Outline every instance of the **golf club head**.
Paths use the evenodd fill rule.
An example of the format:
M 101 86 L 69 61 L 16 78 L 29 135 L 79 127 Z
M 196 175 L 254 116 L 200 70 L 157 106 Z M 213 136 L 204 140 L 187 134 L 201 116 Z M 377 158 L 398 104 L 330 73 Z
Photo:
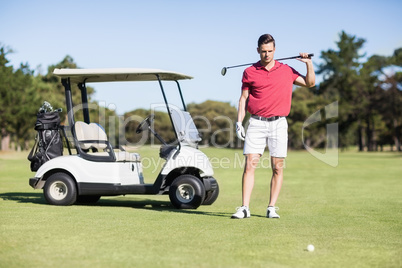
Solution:
M 227 71 L 227 68 L 225 67 L 223 67 L 221 71 L 222 76 L 226 76 L 225 75 Z

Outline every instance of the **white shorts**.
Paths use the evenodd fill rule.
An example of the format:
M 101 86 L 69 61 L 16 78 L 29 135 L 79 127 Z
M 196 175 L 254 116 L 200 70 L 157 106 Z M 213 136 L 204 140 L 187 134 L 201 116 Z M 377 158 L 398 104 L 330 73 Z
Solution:
M 283 158 L 287 156 L 288 132 L 288 124 L 286 119 L 287 118 L 283 117 L 279 119 L 274 121 L 262 121 L 254 118 L 250 118 L 248 128 L 246 134 L 243 155 L 252 154 L 258 154 L 262 155 L 267 145 L 269 150 L 270 156 L 274 157 Z

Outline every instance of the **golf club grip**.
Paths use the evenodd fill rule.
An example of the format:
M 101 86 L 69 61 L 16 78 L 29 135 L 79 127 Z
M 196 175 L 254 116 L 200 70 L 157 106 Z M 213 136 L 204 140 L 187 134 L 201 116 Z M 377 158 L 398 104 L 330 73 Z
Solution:
M 308 56 L 308 58 L 310 58 L 314 56 L 314 53 L 309 53 Z M 303 58 L 300 56 L 296 57 L 299 58 Z
M 285 60 L 294 59 L 298 59 L 302 57 L 299 55 L 298 56 L 288 57 L 286 58 L 274 59 L 278 61 Z M 309 55 L 308 53 L 308 58 L 310 58 L 314 56 L 314 53 L 310 53 Z
M 314 53 L 309 53 L 308 56 L 308 58 L 310 58 L 314 56 Z M 293 57 L 291 58 L 302 58 L 300 55 L 299 56 Z

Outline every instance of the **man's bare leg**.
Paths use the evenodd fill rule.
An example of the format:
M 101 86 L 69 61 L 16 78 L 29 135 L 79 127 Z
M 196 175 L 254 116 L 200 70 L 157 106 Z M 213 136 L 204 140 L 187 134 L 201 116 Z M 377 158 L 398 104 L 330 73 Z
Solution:
M 283 176 L 284 158 L 281 158 L 271 157 L 271 164 L 273 173 L 272 175 L 270 187 L 270 197 L 269 206 L 275 206 L 277 200 L 280 192 L 283 181 Z
M 246 162 L 243 175 L 242 182 L 242 205 L 245 206 L 249 207 L 250 199 L 254 184 L 254 178 L 255 170 L 259 161 L 260 157 L 260 154 L 249 154 L 247 155 L 246 156 Z

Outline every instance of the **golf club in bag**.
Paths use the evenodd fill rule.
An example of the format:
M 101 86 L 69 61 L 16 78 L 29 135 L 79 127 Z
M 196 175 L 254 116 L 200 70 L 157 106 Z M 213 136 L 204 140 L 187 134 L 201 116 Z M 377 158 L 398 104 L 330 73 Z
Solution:
M 54 111 L 52 107 L 49 103 L 45 101 L 39 110 L 37 116 L 37 120 L 35 126 L 35 130 L 37 131 L 37 135 L 35 139 L 35 143 L 31 151 L 28 156 L 28 160 L 32 163 L 30 165 L 31 171 L 37 171 L 39 167 L 49 160 L 56 157 L 63 155 L 63 145 L 61 136 L 59 132 L 60 121 L 59 112 L 61 112 L 61 108 Z
M 221 71 L 222 76 L 226 76 L 225 75 L 227 71 L 227 69 L 240 67 L 255 64 L 253 63 L 247 63 L 249 64 L 234 65 L 236 66 L 223 67 Z M 293 59 L 301 58 L 300 54 L 299 56 L 287 57 L 286 58 L 274 59 L 277 61 Z M 314 56 L 313 52 L 312 54 L 311 52 L 309 55 L 308 53 L 308 58 L 310 58 Z

